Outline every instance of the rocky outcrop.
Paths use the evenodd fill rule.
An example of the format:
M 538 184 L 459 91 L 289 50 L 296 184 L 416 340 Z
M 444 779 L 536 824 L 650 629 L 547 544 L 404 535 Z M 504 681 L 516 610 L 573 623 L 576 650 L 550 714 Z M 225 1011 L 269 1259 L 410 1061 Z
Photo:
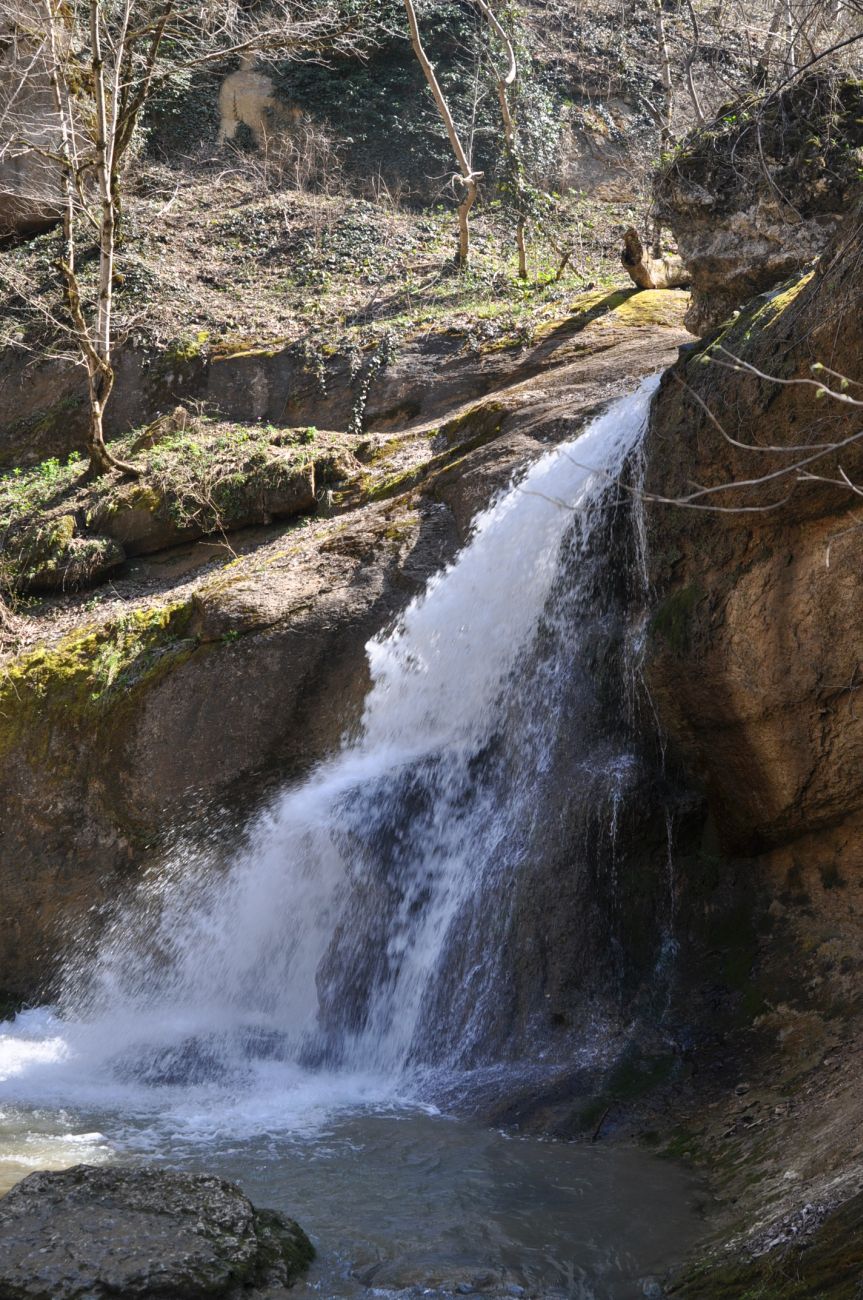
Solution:
M 760 101 L 749 101 L 727 108 L 712 125 L 689 136 L 657 178 L 654 199 L 657 216 L 673 233 L 691 277 L 692 297 L 686 325 L 698 335 L 720 324 L 755 295 L 770 289 L 819 257 L 836 232 L 860 186 L 863 134 L 863 88 L 857 79 L 815 73 Z
M 298 1224 L 273 1211 L 257 1210 L 235 1185 L 210 1175 L 180 1173 L 157 1168 L 125 1168 L 78 1165 L 62 1172 L 35 1172 L 14 1187 L 0 1202 L 0 1294 L 10 1300 L 105 1300 L 118 1296 L 143 1300 L 163 1300 L 180 1295 L 186 1300 L 237 1300 L 251 1293 L 261 1300 L 279 1295 L 308 1268 L 315 1250 Z
M 58 131 L 51 87 L 41 57 L 37 21 L 27 22 L 27 0 L 18 7 L 10 6 L 0 20 L 0 116 L 7 136 L 14 136 L 14 147 L 4 149 L 0 165 L 0 241 L 9 236 L 32 234 L 50 227 L 59 220 L 60 189 L 57 168 L 47 156 L 56 145 Z M 20 84 L 26 72 L 26 84 Z
M 181 400 L 227 420 L 346 431 L 387 432 L 445 422 L 461 406 L 570 363 L 575 356 L 616 346 L 622 356 L 655 325 L 680 326 L 680 297 L 622 290 L 579 293 L 562 316 L 543 323 L 527 341 L 517 336 L 501 339 L 492 328 L 488 338 L 478 331 L 427 331 L 394 344 L 385 337 L 358 355 L 335 348 L 310 352 L 301 345 L 232 346 L 202 343 L 160 351 L 127 345 L 116 359 L 117 379 L 106 412 L 106 429 L 111 438 L 161 419 Z M 32 465 L 52 456 L 64 458 L 83 447 L 87 416 L 80 368 L 65 359 L 49 358 L 36 362 L 10 348 L 0 352 L 0 469 Z
M 700 1081 L 676 1111 L 693 1153 L 710 1165 L 724 1194 L 724 1221 L 733 1246 L 682 1285 L 681 1295 L 728 1297 L 764 1285 L 771 1294 L 796 1295 L 781 1279 L 811 1276 L 799 1295 L 844 1296 L 846 1256 L 855 1259 L 851 1237 L 832 1234 L 860 1214 L 857 1202 L 836 1219 L 832 1209 L 859 1189 L 860 1030 L 863 917 L 863 718 L 858 703 L 862 541 L 856 486 L 863 482 L 863 451 L 856 395 L 863 376 L 859 215 L 855 214 L 815 270 L 756 300 L 712 343 L 688 350 L 665 377 L 654 408 L 647 448 L 648 512 L 651 576 L 657 594 L 645 659 L 646 681 L 669 743 L 668 756 L 705 795 L 708 812 L 699 847 L 680 864 L 681 952 L 700 924 L 713 951 L 727 951 L 724 981 L 737 1023 L 718 1028 L 719 998 L 714 996 L 694 1068 Z M 716 899 L 731 885 L 740 899 L 730 921 L 721 921 Z M 679 979 L 690 998 L 699 974 L 684 962 Z M 822 378 L 836 388 L 836 399 L 819 391 Z
M 205 830 L 207 813 L 242 799 L 243 819 L 274 784 L 297 776 L 336 748 L 343 733 L 357 723 L 368 682 L 365 646 L 465 541 L 476 513 L 510 478 L 554 442 L 574 435 L 602 404 L 671 360 L 688 336 L 679 324 L 686 296 L 672 292 L 636 294 L 598 295 L 589 311 L 552 324 L 532 349 L 479 356 L 463 342 L 435 341 L 454 352 L 452 368 L 433 371 L 434 347 L 390 379 L 389 395 L 418 406 L 427 417 L 405 429 L 353 436 L 353 449 L 362 458 L 363 478 L 332 510 L 233 541 L 233 551 L 216 539 L 137 561 L 115 575 L 103 601 L 69 595 L 29 612 L 22 651 L 0 668 L 0 878 L 7 923 L 0 934 L 0 988 L 28 998 L 43 991 L 70 936 L 85 929 L 93 910 L 112 904 L 144 867 L 158 861 L 182 826 Z
M 806 275 L 784 290 L 757 301 L 715 342 L 686 356 L 664 379 L 650 435 L 648 489 L 663 497 L 684 500 L 690 508 L 652 506 L 655 576 L 662 599 L 653 621 L 651 681 L 666 727 L 699 773 L 721 818 L 725 845 L 749 851 L 784 843 L 863 808 L 863 719 L 856 707 L 860 532 L 855 492 L 841 480 L 859 481 L 863 471 L 856 406 L 819 395 L 817 364 L 829 366 L 854 384 L 863 378 L 859 309 L 863 286 L 857 266 L 858 238 L 852 227 L 814 277 Z M 775 380 L 739 371 L 735 357 Z

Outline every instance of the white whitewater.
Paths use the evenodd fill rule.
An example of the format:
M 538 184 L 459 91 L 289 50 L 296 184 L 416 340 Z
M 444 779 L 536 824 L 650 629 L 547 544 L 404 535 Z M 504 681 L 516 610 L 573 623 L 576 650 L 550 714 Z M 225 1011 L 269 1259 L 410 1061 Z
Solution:
M 491 1030 L 505 955 L 508 887 L 545 815 L 540 791 L 552 765 L 565 685 L 571 679 L 577 635 L 579 571 L 611 496 L 608 488 L 639 441 L 656 379 L 597 418 L 575 441 L 551 451 L 479 518 L 471 542 L 407 609 L 397 628 L 368 645 L 372 682 L 359 735 L 256 819 L 226 867 L 189 852 L 140 888 L 134 904 L 116 917 L 84 975 L 77 972 L 59 1009 L 25 1013 L 0 1038 L 0 1100 L 5 1105 L 99 1107 L 170 1118 L 173 1131 L 262 1131 L 300 1125 L 337 1106 L 397 1099 L 411 1091 L 412 1070 L 492 1063 Z M 626 754 L 609 755 L 610 780 L 626 769 Z

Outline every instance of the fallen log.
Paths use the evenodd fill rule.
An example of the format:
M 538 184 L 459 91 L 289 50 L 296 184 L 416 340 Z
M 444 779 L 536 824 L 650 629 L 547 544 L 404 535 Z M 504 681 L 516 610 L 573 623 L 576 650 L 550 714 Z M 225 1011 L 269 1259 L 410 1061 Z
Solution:
M 678 254 L 667 254 L 657 258 L 649 256 L 645 251 L 635 228 L 629 227 L 624 233 L 621 261 L 634 283 L 641 289 L 664 289 L 678 287 L 686 287 L 690 281 L 690 274 Z

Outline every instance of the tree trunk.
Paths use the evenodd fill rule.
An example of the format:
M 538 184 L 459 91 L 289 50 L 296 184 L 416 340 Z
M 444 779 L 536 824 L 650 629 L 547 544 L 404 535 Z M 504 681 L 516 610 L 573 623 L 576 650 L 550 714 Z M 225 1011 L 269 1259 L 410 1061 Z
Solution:
M 469 220 L 470 214 L 478 195 L 478 186 L 476 180 L 472 179 L 466 182 L 465 196 L 458 208 L 459 232 L 459 244 L 457 258 L 457 262 L 460 268 L 464 269 L 469 265 L 470 255 L 470 229 Z
M 518 274 L 520 279 L 526 280 L 528 277 L 526 251 L 525 230 L 525 222 L 524 218 L 520 216 L 518 220 L 516 231 L 516 239 L 518 254 Z
M 693 66 L 700 49 L 700 31 L 692 0 L 687 0 L 687 6 L 693 34 L 693 43 L 687 55 L 685 66 L 685 76 L 690 97 L 699 125 L 705 125 L 706 119 L 699 96 L 693 72 Z
M 505 145 L 513 166 L 517 205 L 520 209 L 523 199 L 523 180 L 520 161 L 516 151 L 516 126 L 509 100 L 509 91 L 517 85 L 518 67 L 515 52 L 510 38 L 484 0 L 474 0 L 495 32 L 504 43 L 509 63 L 506 74 L 497 78 L 497 90 L 504 130 Z M 528 279 L 526 253 L 526 219 L 520 210 L 517 216 L 516 241 L 518 257 L 518 277 L 523 280 Z
M 464 196 L 458 207 L 459 229 L 459 239 L 457 259 L 458 264 L 463 270 L 469 264 L 470 252 L 470 235 L 469 216 L 478 194 L 478 182 L 482 176 L 482 172 L 475 172 L 461 142 L 451 113 L 436 76 L 434 69 L 423 47 L 415 8 L 412 0 L 404 0 L 413 50 L 432 93 L 460 171 L 460 182 L 464 188 Z
M 635 285 L 642 289 L 663 289 L 687 286 L 690 281 L 690 275 L 679 255 L 667 255 L 657 258 L 647 256 L 637 232 L 634 227 L 629 227 L 624 234 L 624 242 L 621 254 L 621 262 Z
M 659 122 L 660 132 L 659 151 L 661 160 L 668 152 L 671 145 L 674 102 L 674 90 L 671 66 L 671 58 L 665 28 L 662 0 L 654 0 L 654 11 L 657 40 L 660 57 L 660 67 L 664 101 Z M 659 258 L 661 251 L 661 223 L 654 221 L 652 235 L 652 253 L 655 258 Z
M 107 449 L 104 437 L 104 410 L 113 388 L 112 337 L 113 281 L 116 243 L 116 209 L 117 187 L 115 183 L 114 152 L 117 136 L 117 86 L 110 107 L 102 49 L 101 17 L 99 0 L 90 0 L 91 63 L 96 111 L 96 136 L 95 143 L 100 203 L 100 240 L 99 287 L 95 334 L 88 358 L 88 379 L 90 410 L 90 424 L 88 444 L 90 474 L 98 476 L 114 468 L 134 477 L 141 473 L 137 468 L 114 457 Z M 118 71 L 125 46 L 126 21 L 116 54 Z M 128 6 L 125 17 L 128 21 Z

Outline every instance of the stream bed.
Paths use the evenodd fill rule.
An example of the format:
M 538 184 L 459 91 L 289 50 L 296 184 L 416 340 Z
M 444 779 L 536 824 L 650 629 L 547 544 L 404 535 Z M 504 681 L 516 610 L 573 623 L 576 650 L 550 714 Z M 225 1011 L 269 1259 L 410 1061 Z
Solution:
M 491 1295 L 590 1300 L 620 1300 L 661 1294 L 657 1278 L 695 1243 L 704 1230 L 705 1192 L 695 1176 L 678 1165 L 633 1148 L 505 1135 L 478 1122 L 454 1118 L 392 1092 L 392 1081 L 359 1075 L 294 1070 L 283 1063 L 237 1087 L 113 1085 L 101 1097 L 66 1057 L 58 1024 L 44 1012 L 28 1012 L 0 1030 L 0 1192 L 38 1168 L 60 1168 L 79 1163 L 157 1161 L 178 1168 L 216 1173 L 238 1183 L 255 1204 L 279 1209 L 297 1219 L 314 1240 L 319 1254 L 308 1278 L 291 1292 L 298 1299 L 318 1297 Z

